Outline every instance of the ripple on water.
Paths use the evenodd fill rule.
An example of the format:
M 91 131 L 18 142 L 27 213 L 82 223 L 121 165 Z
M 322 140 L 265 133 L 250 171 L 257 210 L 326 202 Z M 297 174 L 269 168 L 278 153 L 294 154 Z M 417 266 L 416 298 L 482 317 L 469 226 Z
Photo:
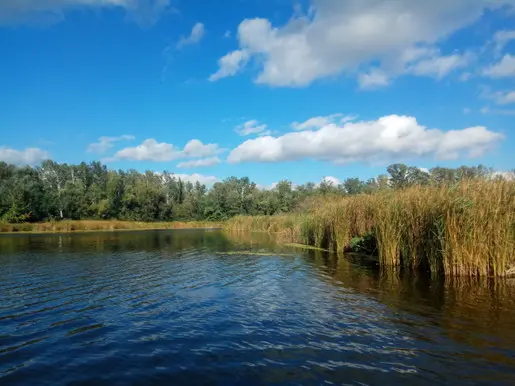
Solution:
M 240 239 L 232 240 L 220 232 L 141 232 L 25 237 L 0 239 L 0 384 L 224 384 L 428 384 L 515 384 L 515 333 L 512 328 L 515 313 L 513 288 L 505 284 L 429 282 L 420 279 L 388 275 L 313 251 L 285 250 L 271 244 L 248 245 Z M 247 251 L 251 248 L 276 251 L 278 255 L 223 254 L 232 248 Z M 2 243 L 12 243 L 11 247 L 2 252 Z

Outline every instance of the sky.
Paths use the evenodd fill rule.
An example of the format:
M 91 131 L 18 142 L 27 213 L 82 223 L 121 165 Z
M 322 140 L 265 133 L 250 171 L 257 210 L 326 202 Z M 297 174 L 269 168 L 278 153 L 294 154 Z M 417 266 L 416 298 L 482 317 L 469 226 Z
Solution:
M 209 185 L 230 176 L 247 177 L 265 187 L 285 178 L 298 184 L 330 177 L 340 181 L 348 177 L 370 178 L 384 172 L 388 164 L 399 162 L 424 168 L 483 164 L 501 172 L 515 168 L 515 0 L 302 0 L 0 0 L 0 160 L 16 164 L 38 165 L 45 158 L 68 164 L 101 160 L 111 169 L 166 170 L 193 181 L 198 180 Z

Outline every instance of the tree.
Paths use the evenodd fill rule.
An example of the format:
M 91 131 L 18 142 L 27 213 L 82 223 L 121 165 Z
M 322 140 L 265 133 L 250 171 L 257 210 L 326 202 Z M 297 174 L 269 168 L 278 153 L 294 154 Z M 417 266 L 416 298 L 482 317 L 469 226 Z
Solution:
M 349 178 L 337 186 L 326 178 L 318 185 L 311 182 L 295 187 L 289 180 L 281 180 L 272 190 L 260 189 L 248 178 L 231 177 L 216 183 L 209 189 L 199 182 L 184 181 L 172 173 L 140 172 L 136 170 L 109 170 L 101 162 L 82 163 L 75 165 L 61 164 L 49 160 L 43 162 L 40 167 L 20 167 L 0 162 L 0 221 L 14 222 L 69 218 L 74 219 L 118 219 L 144 221 L 197 220 L 224 220 L 237 215 L 270 215 L 298 210 L 309 204 L 309 198 L 319 195 L 370 194 L 392 188 L 400 189 L 416 185 L 432 185 L 451 184 L 463 179 L 491 179 L 492 170 L 482 165 L 475 167 L 465 166 L 455 169 L 436 167 L 427 172 L 419 168 L 402 164 L 390 165 L 387 170 L 390 176 L 384 174 L 364 182 L 357 178 Z
M 346 193 L 350 195 L 354 195 L 358 194 L 363 193 L 364 189 L 364 185 L 362 181 L 358 178 L 348 178 L 343 182 L 344 188 Z
M 432 183 L 436 185 L 453 184 L 457 181 L 457 174 L 455 169 L 446 168 L 440 167 L 436 167 L 431 169 L 430 170 L 430 176 Z
M 390 175 L 390 182 L 392 187 L 396 189 L 400 189 L 405 188 L 409 185 L 408 180 L 408 167 L 404 164 L 393 164 L 388 166 L 387 170 Z
M 376 179 L 378 187 L 378 190 L 386 190 L 390 188 L 390 182 L 388 176 L 385 174 L 380 174 Z
M 277 204 L 276 210 L 273 212 L 281 212 L 283 213 L 291 211 L 295 205 L 296 201 L 294 192 L 292 187 L 292 183 L 287 180 L 281 180 L 276 185 L 273 190 L 277 198 L 276 202 Z
M 430 174 L 427 172 L 417 167 L 416 167 L 410 166 L 412 167 L 408 167 L 407 174 L 408 187 L 409 186 L 418 185 L 422 186 L 424 185 L 428 185 L 430 182 Z

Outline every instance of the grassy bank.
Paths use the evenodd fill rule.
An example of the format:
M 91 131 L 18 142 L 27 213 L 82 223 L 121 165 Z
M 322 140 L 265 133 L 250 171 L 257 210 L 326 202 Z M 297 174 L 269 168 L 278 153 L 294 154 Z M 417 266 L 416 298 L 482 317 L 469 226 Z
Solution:
M 101 220 L 65 220 L 63 221 L 57 221 L 38 223 L 26 223 L 16 224 L 0 223 L 0 232 L 7 233 L 46 233 L 96 231 L 143 230 L 156 230 L 177 229 L 200 228 L 216 228 L 222 226 L 218 223 L 208 222 L 154 222 L 150 223 L 146 222 L 119 221 Z
M 400 191 L 389 191 L 372 195 L 318 198 L 308 203 L 298 213 L 276 216 L 237 217 L 227 222 L 224 227 L 234 230 L 266 231 L 276 233 L 281 242 L 305 244 L 338 252 L 345 251 L 362 238 L 372 239 L 377 247 L 376 251 L 381 265 L 429 270 L 433 273 L 443 273 L 447 275 L 504 276 L 515 274 L 515 183 L 504 181 L 468 181 L 452 187 L 415 187 Z

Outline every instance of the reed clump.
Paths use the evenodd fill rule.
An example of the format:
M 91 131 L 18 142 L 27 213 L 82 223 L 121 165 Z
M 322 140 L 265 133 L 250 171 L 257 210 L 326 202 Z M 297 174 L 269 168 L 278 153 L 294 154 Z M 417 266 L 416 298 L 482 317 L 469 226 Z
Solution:
M 277 216 L 237 217 L 228 221 L 224 226 L 229 229 L 250 230 L 277 233 L 279 241 L 305 244 L 342 253 L 349 249 L 354 238 L 373 235 L 376 239 L 379 262 L 382 266 L 401 267 L 412 270 L 428 270 L 435 274 L 482 276 L 507 276 L 515 274 L 515 183 L 511 181 L 464 181 L 457 185 L 436 187 L 414 187 L 403 190 L 391 190 L 371 195 L 317 198 L 304 205 L 301 213 Z

